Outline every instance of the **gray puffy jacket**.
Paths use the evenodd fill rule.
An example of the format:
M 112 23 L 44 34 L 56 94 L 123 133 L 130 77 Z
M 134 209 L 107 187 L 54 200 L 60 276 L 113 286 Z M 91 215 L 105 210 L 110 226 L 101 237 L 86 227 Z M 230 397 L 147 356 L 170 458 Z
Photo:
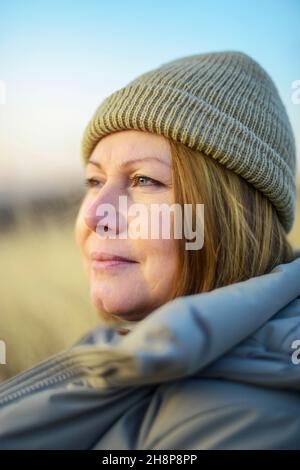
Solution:
M 135 325 L 127 335 L 121 336 L 115 328 L 102 325 L 98 327 L 79 343 L 2 384 L 0 388 L 0 449 L 190 449 L 300 449 L 300 251 L 296 250 L 296 260 L 278 266 L 270 273 L 205 293 L 178 298 L 163 305 Z

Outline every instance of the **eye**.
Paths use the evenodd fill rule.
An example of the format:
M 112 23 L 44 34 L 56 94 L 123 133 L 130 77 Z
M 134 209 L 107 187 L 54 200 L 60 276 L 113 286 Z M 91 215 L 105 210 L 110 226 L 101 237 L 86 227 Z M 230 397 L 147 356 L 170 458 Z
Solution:
M 148 177 L 144 175 L 136 175 L 130 178 L 133 187 L 138 186 L 144 187 L 145 186 L 164 186 L 164 184 L 152 178 Z M 85 178 L 84 181 L 84 185 L 88 187 L 88 188 L 92 188 L 97 187 L 102 184 L 101 181 L 98 180 L 94 178 Z
M 156 180 L 151 178 L 144 175 L 136 175 L 129 179 L 134 183 L 133 186 L 133 187 L 137 186 L 137 182 L 142 184 L 138 184 L 138 186 L 163 186 L 163 184 Z M 151 184 L 146 184 L 148 182 Z
M 84 184 L 89 188 L 95 187 L 99 184 L 97 183 L 102 183 L 94 178 L 87 178 L 85 179 L 84 180 Z

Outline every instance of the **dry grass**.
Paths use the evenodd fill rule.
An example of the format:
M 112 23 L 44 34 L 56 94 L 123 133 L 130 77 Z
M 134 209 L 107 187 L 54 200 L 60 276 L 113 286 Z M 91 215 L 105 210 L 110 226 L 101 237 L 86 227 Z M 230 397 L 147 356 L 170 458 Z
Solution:
M 0 288 L 1 320 L 0 329 L 0 339 L 5 340 L 7 365 L 0 365 L 0 381 L 25 369 L 51 355 L 69 346 L 97 324 L 98 320 L 96 313 L 89 301 L 88 284 L 83 272 L 81 261 L 73 236 L 73 228 L 70 224 L 60 226 L 52 222 L 33 227 L 28 222 L 17 231 L 5 235 L 0 238 L 1 277 Z
M 298 187 L 297 196 L 298 196 L 297 201 L 296 215 L 296 219 L 292 230 L 288 236 L 289 241 L 291 242 L 292 246 L 300 249 L 300 187 Z

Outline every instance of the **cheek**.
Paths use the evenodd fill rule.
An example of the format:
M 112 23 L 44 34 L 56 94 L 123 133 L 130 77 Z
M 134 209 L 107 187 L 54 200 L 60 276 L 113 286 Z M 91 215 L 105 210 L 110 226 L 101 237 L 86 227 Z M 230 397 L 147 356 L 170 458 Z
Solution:
M 139 249 L 143 251 L 145 260 L 143 272 L 146 281 L 151 289 L 155 294 L 163 297 L 167 296 L 175 280 L 177 272 L 177 241 L 170 239 L 163 240 L 146 240 L 142 242 Z
M 145 239 L 141 239 L 137 241 L 137 251 L 143 254 L 144 263 L 143 264 L 143 273 L 148 284 L 152 290 L 161 295 L 167 293 L 174 282 L 177 274 L 178 264 L 178 240 L 174 239 L 174 222 L 175 218 L 173 212 L 167 213 L 160 213 L 158 218 L 154 216 L 156 230 L 155 231 L 157 238 L 151 238 L 151 232 L 150 228 L 151 224 L 149 215 L 151 211 L 149 208 L 148 217 L 148 232 L 149 238 Z M 166 201 L 170 204 L 170 200 Z

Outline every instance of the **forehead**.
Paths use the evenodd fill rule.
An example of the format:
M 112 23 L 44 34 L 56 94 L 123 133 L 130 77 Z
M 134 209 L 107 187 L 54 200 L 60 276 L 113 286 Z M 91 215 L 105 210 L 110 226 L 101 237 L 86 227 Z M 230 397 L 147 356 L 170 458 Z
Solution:
M 164 136 L 144 131 L 130 130 L 125 130 L 112 133 L 101 139 L 91 154 L 90 160 L 99 163 L 102 167 L 115 166 L 122 166 L 129 163 L 137 158 L 141 162 L 143 161 L 155 164 L 155 162 L 162 163 L 171 164 L 171 158 L 169 142 Z

